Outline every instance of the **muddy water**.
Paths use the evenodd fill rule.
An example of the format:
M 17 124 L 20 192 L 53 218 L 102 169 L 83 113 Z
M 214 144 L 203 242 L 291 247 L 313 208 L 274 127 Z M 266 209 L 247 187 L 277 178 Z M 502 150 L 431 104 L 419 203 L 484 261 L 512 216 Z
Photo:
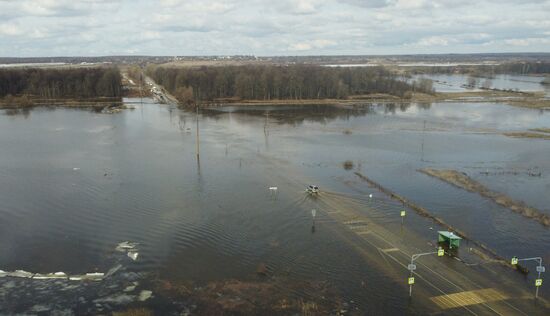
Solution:
M 550 126 L 550 113 L 489 104 L 375 105 L 349 110 L 328 107 L 226 108 L 206 110 L 200 114 L 200 161 L 195 152 L 195 115 L 165 106 L 147 103 L 133 110 L 114 115 L 97 114 L 81 110 L 37 109 L 21 115 L 3 112 L 0 116 L 0 165 L 0 269 L 77 273 L 106 268 L 105 257 L 118 242 L 128 240 L 140 243 L 140 259 L 134 264 L 137 270 L 154 272 L 167 279 L 201 282 L 232 278 L 245 279 L 255 277 L 258 264 L 265 263 L 271 275 L 328 282 L 354 307 L 374 313 L 386 310 L 390 304 L 396 313 L 407 309 L 406 291 L 396 291 L 397 285 L 363 263 L 354 249 L 335 236 L 332 220 L 319 212 L 315 234 L 312 229 L 311 209 L 317 206 L 302 191 L 309 182 L 315 183 L 325 190 L 352 197 L 358 207 L 376 206 L 378 223 L 393 225 L 401 221 L 396 214 L 401 206 L 361 182 L 351 171 L 358 170 L 430 211 L 506 256 L 544 256 L 550 260 L 550 230 L 474 194 L 468 193 L 417 172 L 420 167 L 459 169 L 494 190 L 501 191 L 549 213 L 550 196 L 550 141 L 506 138 L 500 132 Z M 409 227 L 428 240 L 435 239 L 430 222 L 409 214 Z M 348 160 L 354 163 L 352 170 L 344 170 L 342 163 Z M 298 291 L 292 295 L 309 297 L 316 293 Z M 279 187 L 277 196 L 270 196 L 269 186 Z M 541 177 L 528 176 L 531 170 L 541 171 Z M 375 194 L 372 200 L 364 198 L 369 193 Z M 382 306 L 382 298 L 393 302 Z

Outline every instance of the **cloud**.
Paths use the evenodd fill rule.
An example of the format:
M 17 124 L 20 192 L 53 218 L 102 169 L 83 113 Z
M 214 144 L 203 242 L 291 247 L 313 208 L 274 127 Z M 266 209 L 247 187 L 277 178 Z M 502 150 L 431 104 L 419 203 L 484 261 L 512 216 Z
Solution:
M 550 9 L 550 1 L 538 0 L 323 0 L 173 0 L 0 0 L 0 56 L 106 55 L 127 53 L 157 55 L 220 55 L 243 54 L 271 55 L 306 54 L 353 54 L 357 55 L 380 54 L 447 53 L 525 51 L 550 52 L 550 21 L 547 16 Z
M 546 45 L 550 44 L 550 37 L 548 38 L 522 38 L 508 39 L 504 40 L 504 43 L 508 45 L 516 46 L 520 46 L 527 47 L 531 45 L 535 45 L 540 44 Z
M 295 43 L 294 43 L 289 46 L 289 50 L 294 51 L 306 51 L 314 49 L 321 49 L 327 47 L 332 46 L 336 44 L 336 42 L 334 41 L 323 39 L 319 39 L 315 40 Z
M 370 8 L 381 8 L 389 6 L 394 5 L 399 1 L 397 0 L 339 0 L 339 2 L 348 4 L 361 7 Z
M 23 33 L 23 32 L 20 27 L 12 23 L 3 23 L 1 24 L 0 25 L 0 35 L 7 36 L 17 36 Z
M 432 36 L 428 37 L 424 37 L 414 44 L 420 46 L 430 47 L 435 46 L 448 46 L 448 45 L 457 41 L 456 39 L 444 36 Z

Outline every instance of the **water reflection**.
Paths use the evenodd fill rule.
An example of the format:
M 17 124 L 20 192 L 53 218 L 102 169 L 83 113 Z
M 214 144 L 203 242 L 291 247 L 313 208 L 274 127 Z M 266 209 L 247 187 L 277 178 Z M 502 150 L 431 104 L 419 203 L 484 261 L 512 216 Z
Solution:
M 427 110 L 431 108 L 432 103 L 428 102 L 401 102 L 371 103 L 357 104 L 351 106 L 335 105 L 312 105 L 268 106 L 263 107 L 249 106 L 230 106 L 205 108 L 201 109 L 201 113 L 207 117 L 216 121 L 221 120 L 226 113 L 244 114 L 245 116 L 236 116 L 231 118 L 240 123 L 246 123 L 247 119 L 246 116 L 261 117 L 265 117 L 264 130 L 264 134 L 269 135 L 268 126 L 269 122 L 298 126 L 308 122 L 320 123 L 324 125 L 336 120 L 341 120 L 348 121 L 353 117 L 361 117 L 370 114 L 376 114 L 381 112 L 385 114 L 395 114 L 399 112 L 407 112 L 411 107 L 415 107 L 419 109 Z
M 4 111 L 4 115 L 11 116 L 21 116 L 26 119 L 30 116 L 31 109 L 25 108 L 23 109 L 8 109 Z

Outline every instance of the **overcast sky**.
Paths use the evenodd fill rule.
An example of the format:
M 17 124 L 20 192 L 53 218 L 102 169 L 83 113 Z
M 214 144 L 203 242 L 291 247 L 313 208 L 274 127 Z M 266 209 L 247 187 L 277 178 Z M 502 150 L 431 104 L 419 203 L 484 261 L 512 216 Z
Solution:
M 447 53 L 504 52 L 550 52 L 550 0 L 310 0 L 161 0 L 157 1 L 127 0 L 0 0 L 0 56 L 26 57 L 31 56 L 163 55 L 298 55 Z

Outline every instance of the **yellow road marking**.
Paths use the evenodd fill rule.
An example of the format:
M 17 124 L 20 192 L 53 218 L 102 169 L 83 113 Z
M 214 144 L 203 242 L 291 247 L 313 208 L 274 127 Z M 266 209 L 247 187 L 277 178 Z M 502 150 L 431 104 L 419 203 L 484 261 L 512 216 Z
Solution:
M 347 225 L 351 225 L 362 224 L 366 225 L 367 223 L 365 221 L 361 220 L 352 220 L 348 221 L 345 221 L 344 224 Z
M 495 301 L 499 301 L 508 299 L 509 297 L 493 288 L 486 289 L 467 291 L 433 297 L 429 298 L 442 309 L 447 309 L 466 306 L 478 304 L 482 304 L 488 302 Z

